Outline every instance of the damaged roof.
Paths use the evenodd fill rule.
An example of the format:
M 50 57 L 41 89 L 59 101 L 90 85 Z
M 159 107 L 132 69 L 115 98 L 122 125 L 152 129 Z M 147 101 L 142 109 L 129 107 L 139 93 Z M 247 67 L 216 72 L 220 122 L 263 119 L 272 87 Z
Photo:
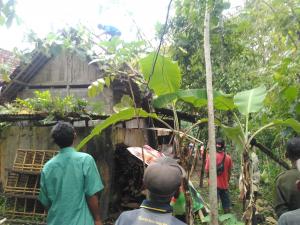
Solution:
M 10 75 L 11 82 L 4 86 L 3 90 L 1 90 L 1 99 L 9 99 L 9 100 L 13 99 L 18 92 L 23 89 L 26 85 L 36 74 L 50 59 L 51 57 L 45 55 L 45 54 L 36 51 L 33 54 L 31 62 L 28 64 L 21 64 L 13 70 L 11 74 Z

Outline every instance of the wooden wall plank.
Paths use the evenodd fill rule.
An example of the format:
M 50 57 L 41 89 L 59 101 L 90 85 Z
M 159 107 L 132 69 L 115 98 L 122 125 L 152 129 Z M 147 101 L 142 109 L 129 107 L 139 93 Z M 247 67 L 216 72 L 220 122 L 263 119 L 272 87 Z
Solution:
M 95 65 L 89 65 L 88 61 L 82 59 L 75 54 L 63 52 L 62 53 L 48 61 L 48 62 L 35 76 L 30 82 L 30 84 L 38 85 L 41 84 L 49 84 L 57 82 L 62 82 L 66 84 L 75 84 L 84 82 L 86 83 L 90 83 L 101 77 L 102 75 L 98 73 Z

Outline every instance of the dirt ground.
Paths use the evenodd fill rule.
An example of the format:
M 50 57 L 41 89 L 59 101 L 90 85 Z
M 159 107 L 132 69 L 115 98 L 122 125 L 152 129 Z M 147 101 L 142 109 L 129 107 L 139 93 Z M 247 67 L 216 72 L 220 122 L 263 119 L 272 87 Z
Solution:
M 242 203 L 239 199 L 239 193 L 236 182 L 236 179 L 232 179 L 230 183 L 230 190 L 229 188 L 232 206 L 232 213 L 238 218 L 236 219 L 241 219 L 242 213 Z M 210 202 L 209 201 L 209 192 L 208 179 L 205 177 L 203 184 L 203 187 L 199 187 L 199 185 L 200 179 L 199 181 L 200 173 L 200 167 L 196 166 L 194 171 L 191 177 L 191 180 L 194 186 L 200 193 L 206 203 Z M 221 205 L 222 204 L 219 204 L 219 213 L 223 215 L 223 211 Z
M 238 179 L 239 175 L 238 170 L 233 170 L 232 172 L 232 176 L 229 189 L 231 202 L 232 206 L 232 210 L 231 213 L 235 215 L 236 218 L 240 221 L 242 221 L 243 209 L 243 204 L 241 200 L 239 198 Z M 263 199 L 265 193 L 261 193 L 261 194 L 257 201 L 257 209 L 258 213 L 263 215 L 264 219 L 264 221 L 258 224 L 265 225 L 272 225 L 277 224 L 274 210 L 273 210 L 271 202 L 265 199 Z M 203 187 L 199 187 L 200 167 L 201 166 L 197 165 L 191 177 L 191 180 L 194 186 L 200 193 L 202 197 L 206 203 L 209 203 L 209 194 L 208 179 L 205 177 L 203 184 Z M 219 202 L 219 215 L 223 214 L 223 212 L 221 204 Z

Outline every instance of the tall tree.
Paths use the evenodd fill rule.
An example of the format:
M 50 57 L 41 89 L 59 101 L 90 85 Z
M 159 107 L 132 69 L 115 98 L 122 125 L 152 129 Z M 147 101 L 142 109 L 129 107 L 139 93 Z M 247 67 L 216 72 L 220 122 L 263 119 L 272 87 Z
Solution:
M 205 58 L 206 76 L 207 98 L 208 104 L 207 102 L 208 108 L 208 125 L 209 147 L 210 165 L 209 170 L 210 184 L 209 189 L 210 211 L 211 225 L 218 225 L 218 214 L 217 191 L 217 185 L 216 160 L 215 135 L 214 109 L 213 102 L 212 74 L 212 69 L 210 51 L 210 34 L 209 36 L 210 28 L 210 10 L 209 1 L 206 1 L 205 17 L 204 22 L 204 48 Z

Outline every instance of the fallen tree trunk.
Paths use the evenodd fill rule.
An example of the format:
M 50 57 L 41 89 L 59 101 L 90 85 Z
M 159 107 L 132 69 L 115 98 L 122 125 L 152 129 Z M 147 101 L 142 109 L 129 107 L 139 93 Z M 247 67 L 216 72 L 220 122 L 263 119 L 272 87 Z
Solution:
M 251 145 L 256 147 L 258 148 L 270 158 L 277 163 L 283 167 L 288 170 L 289 168 L 290 170 L 290 166 L 283 160 L 274 154 L 271 150 L 271 149 L 268 148 L 262 144 L 255 141 L 257 140 L 253 139 L 251 142 Z

